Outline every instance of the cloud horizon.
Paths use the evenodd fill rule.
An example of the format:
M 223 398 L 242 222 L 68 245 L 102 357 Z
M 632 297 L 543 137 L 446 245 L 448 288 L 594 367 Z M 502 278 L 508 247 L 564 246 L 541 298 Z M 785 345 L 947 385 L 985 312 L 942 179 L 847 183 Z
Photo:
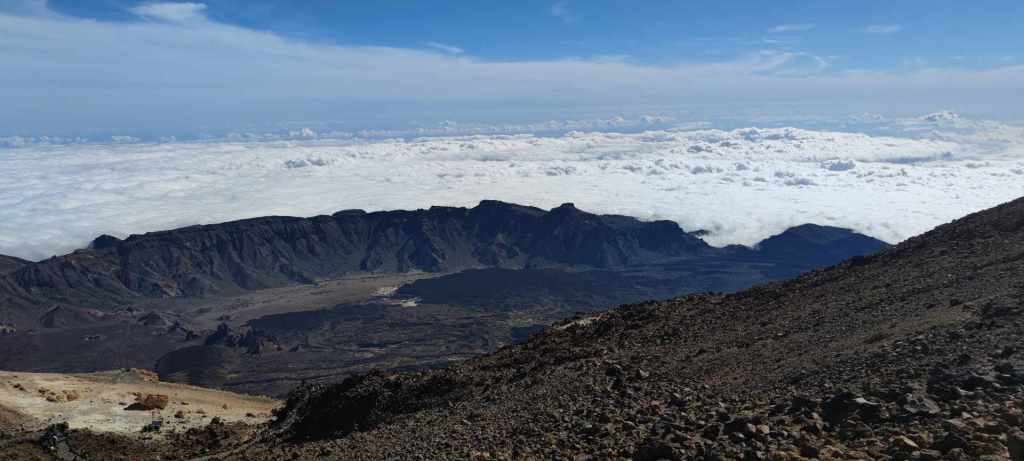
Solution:
M 956 218 L 1024 195 L 1024 126 L 966 119 L 948 111 L 907 119 L 889 119 L 865 116 L 864 132 L 774 128 L 644 130 L 632 134 L 576 130 L 559 136 L 487 135 L 380 140 L 316 139 L 314 132 L 298 133 L 306 139 L 255 142 L 240 141 L 30 146 L 0 154 L 0 182 L 0 254 L 39 259 L 80 248 L 102 233 L 118 236 L 267 215 L 309 216 L 353 208 L 376 210 L 424 208 L 435 205 L 472 206 L 484 198 L 550 208 L 569 201 L 588 211 L 676 221 L 686 230 L 708 229 L 712 244 L 753 243 L 793 225 L 812 223 L 845 227 L 894 243 Z
M 928 112 L 947 107 L 995 117 L 1022 117 L 1021 106 L 1005 95 L 1024 93 L 1024 66 L 1008 62 L 985 68 L 918 66 L 907 71 L 835 70 L 829 67 L 834 58 L 785 47 L 757 50 L 711 60 L 681 60 L 665 63 L 638 63 L 629 58 L 587 57 L 501 61 L 478 58 L 460 47 L 427 41 L 423 48 L 353 45 L 301 40 L 221 22 L 209 17 L 203 3 L 148 3 L 129 9 L 136 19 L 124 21 L 86 19 L 58 14 L 39 1 L 15 3 L 21 7 L 0 9 L 0 36 L 6 50 L 0 64 L 0 135 L 166 132 L 170 134 L 250 123 L 349 119 L 368 124 L 394 119 L 406 121 L 467 115 L 510 119 L 536 113 L 549 114 L 569 109 L 604 113 L 653 107 L 695 110 L 705 107 L 735 107 L 788 113 L 794 106 L 836 111 Z M 781 31 L 811 30 L 810 23 L 778 26 Z

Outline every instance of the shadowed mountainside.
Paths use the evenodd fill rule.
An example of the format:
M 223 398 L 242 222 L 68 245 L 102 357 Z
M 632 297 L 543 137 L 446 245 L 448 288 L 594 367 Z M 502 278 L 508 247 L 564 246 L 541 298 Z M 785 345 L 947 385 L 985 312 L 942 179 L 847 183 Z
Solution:
M 0 275 L 2 275 L 13 272 L 18 269 L 30 263 L 31 262 L 18 258 L 4 255 L 0 255 Z
M 848 258 L 852 255 L 865 255 L 879 251 L 878 240 L 842 228 L 805 224 L 790 228 L 780 234 L 767 238 L 756 245 L 756 249 L 764 259 L 787 261 L 801 261 L 805 264 L 822 267 L 835 264 Z
M 121 241 L 108 236 L 101 237 L 90 248 L 23 267 L 7 277 L 18 290 L 12 296 L 41 297 L 87 307 L 100 307 L 135 296 L 203 296 L 308 282 L 316 278 L 359 272 L 451 271 L 472 267 L 517 267 L 560 264 L 599 267 L 617 267 L 669 256 L 696 256 L 715 250 L 668 221 L 647 223 L 624 217 L 604 217 L 578 211 L 570 203 L 549 211 L 486 200 L 473 209 L 436 207 L 427 210 L 366 213 L 356 209 L 312 218 L 268 217 L 135 235 Z
M 0 277 L 0 309 L 16 323 L 28 324 L 56 304 L 71 309 L 109 311 L 144 298 L 197 297 L 234 294 L 362 272 L 383 273 L 416 271 L 447 272 L 486 267 L 511 268 L 564 267 L 612 269 L 684 259 L 757 252 L 738 247 L 714 248 L 669 221 L 643 222 L 630 217 L 593 215 L 566 204 L 549 211 L 494 201 L 484 201 L 474 208 L 434 207 L 426 210 L 374 212 L 351 210 L 310 218 L 268 217 L 135 235 L 122 240 L 107 236 L 98 237 L 89 248 L 20 267 Z M 800 234 L 814 235 L 819 229 L 838 237 L 786 238 L 773 254 L 799 261 L 803 258 L 836 262 L 847 256 L 883 248 L 885 243 L 844 230 L 811 225 Z
M 277 436 L 235 457 L 239 459 L 297 458 L 366 459 L 421 457 L 427 459 L 861 459 L 1022 459 L 1024 452 L 1024 357 L 1019 348 L 1024 330 L 1024 198 L 950 223 L 875 255 L 855 258 L 837 266 L 734 294 L 697 294 L 674 300 L 631 305 L 594 316 L 567 320 L 521 344 L 438 371 L 398 374 L 371 373 L 350 378 L 342 383 L 301 389 L 292 394 L 274 429 Z

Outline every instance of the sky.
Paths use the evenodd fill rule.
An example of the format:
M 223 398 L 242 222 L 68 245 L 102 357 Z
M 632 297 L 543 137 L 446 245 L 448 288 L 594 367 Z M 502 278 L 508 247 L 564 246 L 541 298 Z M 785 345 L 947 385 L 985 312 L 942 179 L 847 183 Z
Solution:
M 1024 2 L 1013 0 L 963 2 L 950 0 L 864 1 L 536 1 L 324 1 L 215 0 L 169 3 L 122 0 L 0 0 L 0 136 L 189 137 L 311 128 L 320 131 L 436 127 L 446 123 L 517 124 L 542 121 L 668 114 L 686 120 L 772 116 L 831 117 L 866 112 L 905 116 L 951 109 L 969 116 L 1024 120 L 1024 55 Z

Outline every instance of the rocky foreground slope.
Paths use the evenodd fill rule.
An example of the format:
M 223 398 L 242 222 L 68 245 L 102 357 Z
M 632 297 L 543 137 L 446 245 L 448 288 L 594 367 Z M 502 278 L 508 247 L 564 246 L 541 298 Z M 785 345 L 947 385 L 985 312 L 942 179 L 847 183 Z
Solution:
M 592 317 L 569 320 L 521 344 L 443 370 L 416 374 L 367 374 L 336 384 L 295 391 L 263 442 L 231 457 L 238 459 L 906 459 L 941 460 L 1023 459 L 1024 455 L 1024 349 L 1024 203 L 1021 199 L 940 227 L 874 256 L 862 257 L 791 280 L 730 295 L 706 294 L 629 306 Z

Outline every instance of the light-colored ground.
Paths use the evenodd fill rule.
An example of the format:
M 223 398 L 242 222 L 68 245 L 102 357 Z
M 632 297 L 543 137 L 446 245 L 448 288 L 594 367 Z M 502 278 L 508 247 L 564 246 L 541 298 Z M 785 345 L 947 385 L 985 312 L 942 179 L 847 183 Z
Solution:
M 259 290 L 227 297 L 149 300 L 134 307 L 144 312 L 148 310 L 182 312 L 200 328 L 212 328 L 224 321 L 233 327 L 241 327 L 248 321 L 269 315 L 331 308 L 339 304 L 386 302 L 414 307 L 415 303 L 408 300 L 394 300 L 390 298 L 400 286 L 419 279 L 437 277 L 446 273 L 411 272 L 398 274 L 361 274 L 332 279 L 319 280 L 313 285 L 304 284 Z
M 281 403 L 268 398 L 236 394 L 179 384 L 150 381 L 150 375 L 134 370 L 127 370 L 85 374 L 59 374 L 10 372 L 0 371 L 0 419 L 8 431 L 18 432 L 38 430 L 54 423 L 67 422 L 71 428 L 87 428 L 95 432 L 111 432 L 125 434 L 140 434 L 143 427 L 155 420 L 163 420 L 163 433 L 204 426 L 216 417 L 226 422 L 238 421 L 255 424 L 268 421 L 272 410 Z M 150 395 L 168 395 L 169 402 L 165 409 L 145 411 L 124 409 L 137 400 L 137 395 Z

